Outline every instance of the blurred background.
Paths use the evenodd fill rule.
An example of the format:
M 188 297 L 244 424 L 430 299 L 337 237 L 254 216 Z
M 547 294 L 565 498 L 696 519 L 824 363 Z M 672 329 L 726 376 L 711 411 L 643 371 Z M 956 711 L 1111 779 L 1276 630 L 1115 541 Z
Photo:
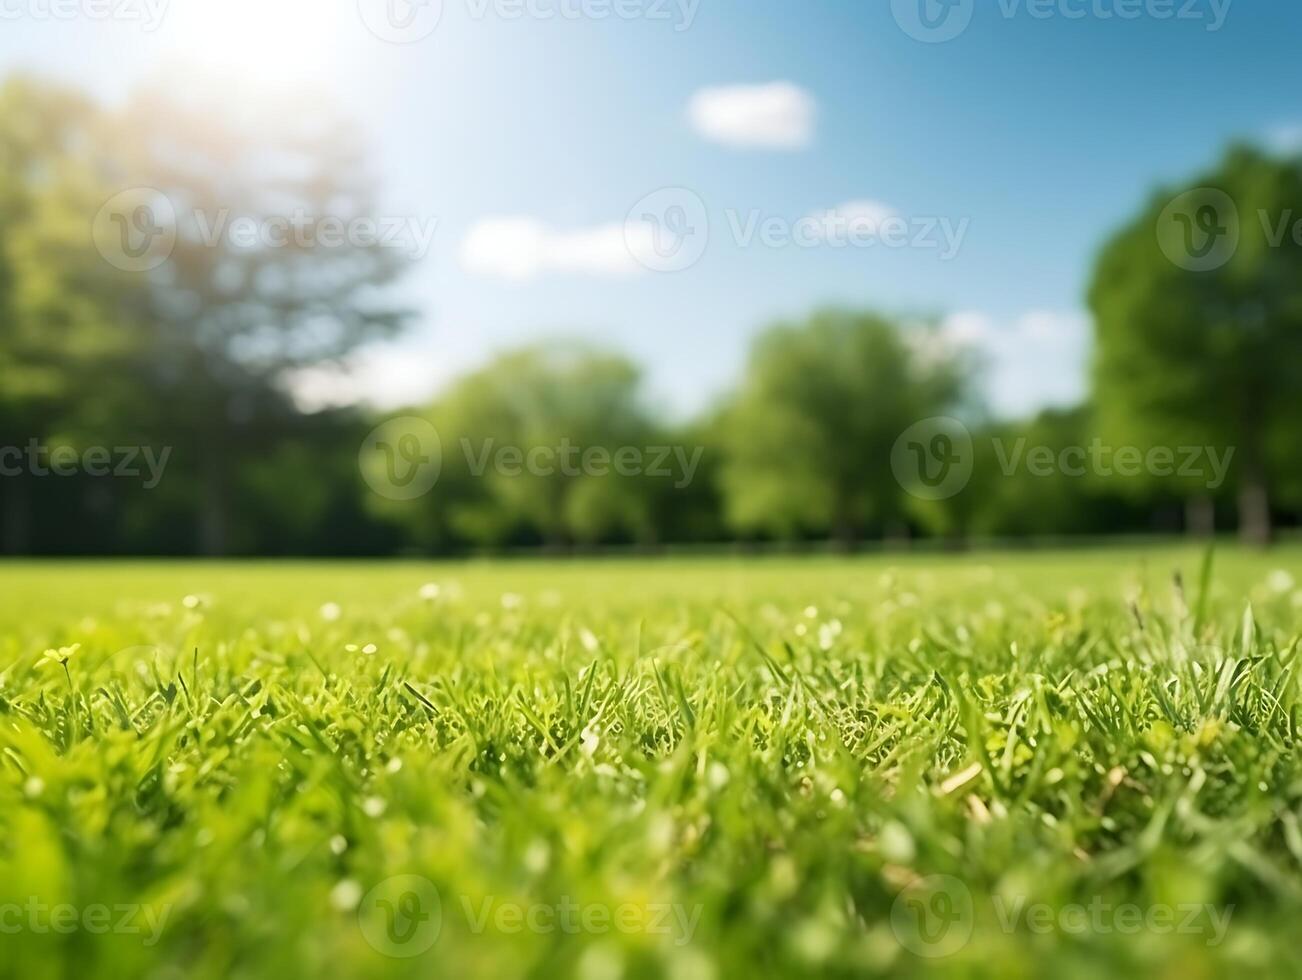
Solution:
M 776 2 L 761 0 L 4 0 L 0 12 L 0 544 L 3 554 L 385 555 L 622 548 L 957 546 L 984 540 L 1225 533 L 1262 545 L 1296 527 L 1302 508 L 1302 82 L 1297 5 L 1198 0 Z

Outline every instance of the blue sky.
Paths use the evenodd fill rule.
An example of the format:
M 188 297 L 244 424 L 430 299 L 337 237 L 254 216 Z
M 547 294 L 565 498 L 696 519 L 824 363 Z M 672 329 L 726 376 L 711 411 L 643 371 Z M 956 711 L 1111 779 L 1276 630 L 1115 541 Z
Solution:
M 1003 415 L 1073 400 L 1083 394 L 1089 331 L 1082 298 L 1098 244 L 1157 187 L 1195 176 L 1233 137 L 1290 138 L 1300 131 L 1302 7 L 1294 3 L 1236 0 L 969 0 L 967 29 L 945 43 L 922 43 L 900 26 L 899 5 L 933 0 L 726 0 L 444 0 L 436 28 L 414 44 L 385 43 L 364 26 L 382 0 L 173 0 L 147 31 L 145 0 L 122 0 L 141 20 L 50 19 L 45 0 L 0 0 L 0 65 L 70 78 L 110 101 L 203 65 L 269 86 L 318 85 L 362 121 L 372 145 L 387 215 L 437 222 L 433 245 L 404 286 L 423 314 L 405 341 L 362 357 L 355 380 L 316 385 L 332 397 L 415 398 L 504 347 L 552 336 L 584 337 L 624 350 L 646 365 L 652 394 L 677 415 L 705 408 L 737 378 L 752 334 L 769 322 L 832 303 L 946 317 L 950 336 L 983 349 L 991 363 L 988 400 Z M 664 187 L 686 188 L 704 206 L 710 241 L 697 262 L 677 272 L 654 272 L 628 260 L 626 218 L 636 201 Z M 929 224 L 964 229 L 952 259 L 941 248 L 889 247 L 882 238 L 840 249 L 826 238 L 781 248 L 740 239 L 734 230 L 751 218 L 789 227 L 805 216 L 858 213 L 897 218 L 919 245 Z M 631 16 L 587 17 L 613 1 Z

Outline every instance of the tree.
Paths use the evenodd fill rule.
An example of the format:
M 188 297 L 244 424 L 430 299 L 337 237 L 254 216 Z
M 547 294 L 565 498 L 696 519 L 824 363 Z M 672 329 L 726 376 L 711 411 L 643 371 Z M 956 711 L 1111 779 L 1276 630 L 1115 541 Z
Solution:
M 73 435 L 114 414 L 111 407 L 122 390 L 120 367 L 134 342 L 121 314 L 132 284 L 105 282 L 103 264 L 87 242 L 88 219 L 108 193 L 94 165 L 94 154 L 103 144 L 103 116 L 95 106 L 72 90 L 19 77 L 0 86 L 0 446 L 14 449 Z M 35 474 L 17 471 L 0 479 L 0 551 L 22 553 L 31 547 Z
M 655 540 L 654 495 L 644 464 L 616 466 L 616 454 L 621 448 L 641 452 L 661 440 L 641 397 L 639 370 L 623 357 L 577 344 L 556 344 L 508 352 L 458 381 L 427 413 L 443 444 L 439 479 L 429 497 L 399 505 L 377 501 L 375 506 L 399 515 L 426 545 L 460 539 L 493 546 L 532 540 L 557 548 L 572 542 L 593 543 L 621 536 L 636 540 Z
M 745 378 L 721 425 L 725 458 L 722 479 L 729 521 L 739 530 L 788 536 L 802 532 L 831 533 L 847 547 L 872 524 L 885 529 L 903 522 L 908 507 L 890 466 L 892 450 L 901 433 L 917 421 L 954 409 L 964 395 L 966 371 L 957 354 L 932 344 L 914 344 L 898 326 L 880 315 L 831 310 L 818 313 L 805 323 L 777 325 L 760 336 L 753 346 Z
M 1288 223 L 1298 220 L 1302 197 L 1302 160 L 1277 158 L 1244 146 L 1231 148 L 1219 168 L 1178 191 L 1155 194 L 1141 214 L 1108 242 L 1097 261 L 1089 296 L 1096 323 L 1095 391 L 1102 426 L 1111 439 L 1142 447 L 1210 446 L 1234 450 L 1231 478 L 1237 491 L 1240 534 L 1246 540 L 1262 544 L 1271 537 L 1271 500 L 1293 469 L 1302 447 L 1297 421 L 1302 415 L 1302 240 Z M 1186 496 L 1206 493 L 1205 487 L 1174 476 L 1171 484 Z
M 262 93 L 212 95 L 196 90 L 143 93 L 113 119 L 113 146 L 100 163 L 119 193 L 111 197 L 95 221 L 95 240 L 111 273 L 142 286 L 131 312 L 141 354 L 132 367 L 140 412 L 150 420 L 153 439 L 183 448 L 173 465 L 191 482 L 199 513 L 198 548 L 205 554 L 222 554 L 231 547 L 231 508 L 237 474 L 247 464 L 272 452 L 298 414 L 290 395 L 295 372 L 315 365 L 340 362 L 361 343 L 397 332 L 408 315 L 393 304 L 388 289 L 405 268 L 409 257 L 387 243 L 357 133 L 328 108 L 311 99 L 270 100 Z
M 1155 502 L 1153 482 L 1141 477 L 1129 477 L 1093 471 L 1086 461 L 1097 428 L 1090 405 L 1066 409 L 1045 409 L 1029 420 L 994 423 L 978 432 L 975 439 L 977 457 L 974 479 L 962 496 L 975 495 L 971 529 L 987 536 L 1043 537 L 1110 534 L 1123 529 L 1148 529 Z M 1047 451 L 1053 463 L 1032 462 L 1031 456 Z

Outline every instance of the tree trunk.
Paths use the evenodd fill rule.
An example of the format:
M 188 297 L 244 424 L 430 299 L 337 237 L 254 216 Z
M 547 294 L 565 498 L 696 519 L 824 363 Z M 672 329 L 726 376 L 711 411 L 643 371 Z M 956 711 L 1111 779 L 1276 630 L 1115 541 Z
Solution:
M 21 474 L 16 476 L 3 478 L 3 493 L 0 497 L 0 553 L 13 556 L 29 554 L 31 545 L 31 518 L 29 478 Z
M 1250 386 L 1247 393 L 1249 400 L 1242 413 L 1239 429 L 1241 440 L 1237 503 L 1240 542 L 1247 545 L 1264 548 L 1271 543 L 1272 533 L 1268 476 L 1261 436 L 1263 412 L 1258 392 Z
M 847 554 L 853 553 L 857 547 L 857 533 L 853 521 L 843 517 L 838 519 L 834 522 L 833 533 L 833 542 L 837 551 Z
M 887 520 L 884 527 L 883 542 L 888 549 L 909 550 L 912 543 L 909 525 L 905 520 Z
M 212 441 L 205 448 L 201 475 L 202 483 L 199 520 L 199 544 L 201 554 L 212 558 L 226 555 L 228 547 L 228 506 L 226 478 L 220 454 L 216 452 Z
M 1186 499 L 1185 504 L 1185 530 L 1188 535 L 1200 538 L 1208 538 L 1213 536 L 1215 532 L 1215 509 L 1213 500 L 1209 496 L 1199 495 Z
M 1269 497 L 1266 485 L 1258 470 L 1254 467 L 1245 471 L 1240 483 L 1238 498 L 1239 537 L 1243 543 L 1263 548 L 1271 543 L 1272 529 Z

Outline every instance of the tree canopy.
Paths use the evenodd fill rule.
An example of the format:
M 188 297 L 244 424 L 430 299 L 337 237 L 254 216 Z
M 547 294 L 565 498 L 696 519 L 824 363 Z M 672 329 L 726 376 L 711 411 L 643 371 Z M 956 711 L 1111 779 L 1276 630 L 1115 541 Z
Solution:
M 1302 199 L 1302 161 L 1236 146 L 1217 168 L 1180 188 L 1155 194 L 1136 219 L 1123 227 L 1101 251 L 1088 296 L 1096 320 L 1095 401 L 1103 428 L 1139 445 L 1205 445 L 1235 448 L 1231 478 L 1238 495 L 1240 529 L 1245 537 L 1259 542 L 1270 536 L 1270 495 L 1288 489 L 1302 446 L 1297 420 L 1302 417 L 1302 240 L 1294 232 Z

